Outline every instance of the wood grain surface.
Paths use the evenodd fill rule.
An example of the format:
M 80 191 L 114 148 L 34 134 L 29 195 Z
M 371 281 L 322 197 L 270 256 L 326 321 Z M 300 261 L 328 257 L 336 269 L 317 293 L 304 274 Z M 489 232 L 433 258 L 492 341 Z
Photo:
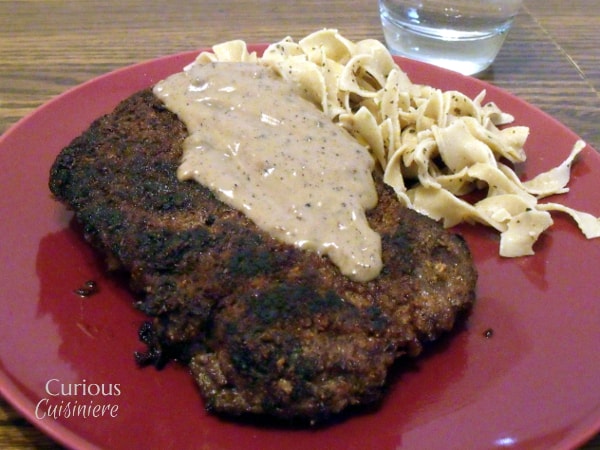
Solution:
M 261 0 L 140 1 L 90 0 L 84 1 L 28 0 L 12 1 L 0 0 L 0 133 L 45 102 L 68 89 L 96 76 L 127 65 L 165 55 L 207 46 L 229 39 L 241 38 L 249 42 L 272 42 L 290 34 L 297 38 L 324 27 L 337 28 L 350 39 L 383 38 L 376 0 L 305 0 L 290 2 Z M 523 8 L 495 63 L 479 77 L 512 93 L 553 116 L 600 151 L 600 0 L 525 0 Z M 0 448 L 61 448 L 25 420 L 5 400 L 0 400 Z M 582 449 L 600 449 L 599 434 Z

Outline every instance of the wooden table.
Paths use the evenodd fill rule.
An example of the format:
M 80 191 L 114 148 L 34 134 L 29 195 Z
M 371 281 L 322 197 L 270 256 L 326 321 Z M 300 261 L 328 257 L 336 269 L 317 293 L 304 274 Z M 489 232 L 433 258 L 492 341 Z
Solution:
M 383 38 L 375 0 L 328 1 L 306 0 L 291 2 L 236 0 L 169 1 L 113 0 L 62 1 L 52 0 L 0 1 L 0 133 L 35 108 L 69 88 L 111 70 L 147 59 L 205 46 L 233 38 L 242 38 L 249 42 L 271 42 L 287 35 L 300 37 L 323 27 L 337 28 L 350 39 Z M 480 77 L 511 92 L 555 117 L 596 148 L 600 149 L 600 43 L 597 32 L 600 28 L 600 2 L 596 0 L 525 0 L 523 8 L 499 56 L 491 68 Z M 23 419 L 4 401 L 0 399 L 0 448 L 60 448 Z M 600 434 L 582 448 L 600 450 Z

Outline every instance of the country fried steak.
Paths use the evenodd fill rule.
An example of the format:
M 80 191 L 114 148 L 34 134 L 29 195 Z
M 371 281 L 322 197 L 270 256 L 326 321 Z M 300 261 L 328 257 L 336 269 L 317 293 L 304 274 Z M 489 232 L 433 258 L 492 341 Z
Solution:
M 253 225 L 243 214 L 218 201 L 209 190 L 196 183 L 179 181 L 176 176 L 186 130 L 183 124 L 155 98 L 151 90 L 144 90 L 123 101 L 113 112 L 101 118 L 60 153 L 50 172 L 50 188 L 55 197 L 73 210 L 87 240 L 106 256 L 109 268 L 128 271 L 135 296 L 135 306 L 150 317 L 139 332 L 149 351 L 138 355 L 139 363 L 162 366 L 174 359 L 188 365 L 208 409 L 229 415 L 264 414 L 286 419 L 322 420 L 352 405 L 372 403 L 381 397 L 391 364 L 402 355 L 417 356 L 426 344 L 453 328 L 462 313 L 469 310 L 475 298 L 476 272 L 467 246 L 461 238 L 444 230 L 438 223 L 399 205 L 393 192 L 378 179 L 379 204 L 367 214 L 371 227 L 382 236 L 384 269 L 375 280 L 361 284 L 343 276 L 328 258 L 277 241 Z

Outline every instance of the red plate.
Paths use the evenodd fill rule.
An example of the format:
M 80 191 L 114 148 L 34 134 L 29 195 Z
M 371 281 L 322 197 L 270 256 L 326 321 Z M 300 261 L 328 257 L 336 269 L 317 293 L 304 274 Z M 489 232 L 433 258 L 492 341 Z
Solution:
M 206 413 L 193 382 L 184 369 L 173 364 L 162 371 L 137 368 L 132 353 L 142 348 L 136 333 L 144 317 L 131 306 L 132 298 L 122 281 L 105 275 L 102 262 L 83 240 L 65 209 L 51 198 L 47 185 L 49 167 L 60 150 L 99 116 L 110 111 L 121 99 L 179 70 L 199 52 L 189 52 L 143 63 L 102 76 L 64 93 L 19 122 L 0 138 L 0 218 L 2 270 L 0 274 L 0 393 L 29 420 L 59 442 L 72 447 L 136 448 L 293 449 L 336 448 L 352 449 L 445 448 L 570 448 L 590 438 L 600 427 L 600 351 L 600 240 L 587 241 L 567 216 L 555 215 L 555 226 L 538 242 L 536 256 L 509 260 L 498 258 L 498 236 L 481 228 L 460 227 L 472 249 L 480 275 L 478 303 L 466 326 L 415 363 L 395 373 L 386 399 L 378 410 L 351 417 L 323 429 L 282 429 L 263 424 L 246 424 L 224 421 Z M 458 89 L 472 96 L 487 88 L 488 98 L 516 117 L 516 123 L 532 127 L 524 175 L 528 177 L 562 162 L 578 137 L 546 114 L 499 89 L 479 81 L 418 62 L 398 60 L 414 81 L 446 89 Z M 600 155 L 588 146 L 572 171 L 571 192 L 559 199 L 567 205 L 600 216 Z M 89 279 L 97 281 L 100 293 L 83 299 L 73 293 Z M 86 409 L 69 415 L 74 405 Z M 73 389 L 61 393 L 60 385 Z

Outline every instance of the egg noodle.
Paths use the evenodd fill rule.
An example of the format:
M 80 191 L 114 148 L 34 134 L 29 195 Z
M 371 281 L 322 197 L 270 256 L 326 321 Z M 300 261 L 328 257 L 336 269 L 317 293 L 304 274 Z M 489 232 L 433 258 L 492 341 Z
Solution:
M 458 91 L 444 91 L 425 85 L 414 84 L 402 70 L 382 43 L 373 39 L 351 42 L 333 29 L 325 29 L 309 35 L 297 42 L 289 37 L 268 46 L 262 56 L 249 52 L 244 41 L 236 40 L 215 45 L 212 52 L 202 52 L 193 64 L 203 64 L 214 61 L 230 61 L 266 64 L 295 85 L 300 95 L 316 104 L 336 123 L 344 128 L 368 149 L 384 172 L 384 182 L 392 187 L 401 203 L 450 227 L 463 222 L 485 224 L 500 232 L 500 256 L 511 257 L 533 254 L 533 245 L 540 235 L 554 223 L 549 212 L 556 211 L 570 215 L 588 239 L 600 237 L 600 219 L 557 203 L 538 203 L 541 198 L 567 192 L 571 165 L 586 144 L 578 140 L 562 164 L 527 181 L 521 181 L 509 164 L 526 161 L 524 146 L 530 130 L 523 126 L 506 126 L 515 120 L 491 102 L 484 104 L 485 90 L 473 99 Z M 479 190 L 485 197 L 468 202 L 464 195 Z

